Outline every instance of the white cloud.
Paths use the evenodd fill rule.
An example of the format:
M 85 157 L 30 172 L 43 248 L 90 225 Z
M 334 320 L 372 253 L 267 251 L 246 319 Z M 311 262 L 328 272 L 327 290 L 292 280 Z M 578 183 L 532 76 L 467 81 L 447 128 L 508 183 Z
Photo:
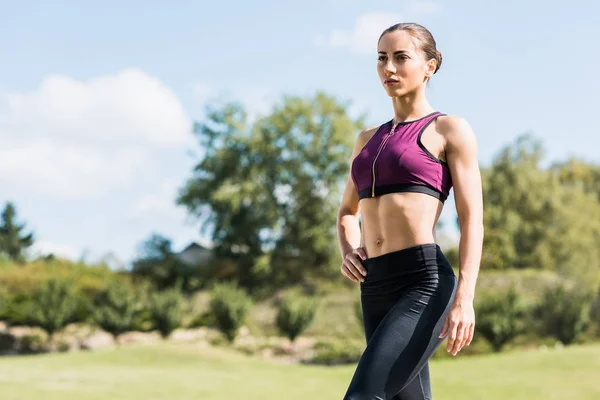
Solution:
M 174 220 L 181 220 L 185 216 L 185 212 L 182 207 L 177 207 L 175 203 L 176 196 L 181 182 L 170 180 L 162 181 L 156 191 L 156 192 L 148 194 L 140 198 L 133 208 L 130 211 L 130 217 L 135 218 L 162 217 Z
M 185 146 L 193 143 L 192 124 L 178 97 L 158 79 L 136 69 L 126 69 L 115 75 L 97 77 L 83 82 L 65 76 L 53 75 L 45 78 L 37 90 L 27 93 L 0 93 L 0 185 L 22 188 L 29 192 L 66 197 L 79 197 L 92 196 L 110 188 L 125 184 L 144 171 L 152 161 L 153 152 L 165 146 Z
M 326 35 L 319 34 L 314 38 L 317 45 L 325 47 L 344 48 L 352 52 L 359 54 L 375 54 L 376 50 L 376 44 L 381 32 L 390 26 L 400 22 L 409 22 L 409 20 L 421 15 L 437 12 L 440 8 L 437 3 L 429 1 L 424 1 L 412 0 L 405 3 L 405 8 L 401 13 L 393 12 L 374 11 L 359 15 L 352 29 L 350 30 L 335 30 Z
M 112 150 L 101 151 L 87 147 L 55 142 L 49 138 L 34 138 L 19 145 L 0 146 L 0 184 L 20 188 L 21 190 L 72 198 L 92 197 L 111 187 L 125 184 L 133 179 L 138 171 L 142 170 L 149 162 L 147 154 L 140 150 L 133 148 L 116 148 Z
M 202 82 L 194 85 L 193 89 L 197 99 L 202 102 L 215 101 L 219 103 L 231 101 L 235 101 L 241 103 L 248 114 L 250 121 L 257 116 L 267 114 L 277 99 L 274 91 L 268 86 L 257 84 L 251 84 L 236 86 L 234 93 L 226 88 L 217 89 L 214 85 Z

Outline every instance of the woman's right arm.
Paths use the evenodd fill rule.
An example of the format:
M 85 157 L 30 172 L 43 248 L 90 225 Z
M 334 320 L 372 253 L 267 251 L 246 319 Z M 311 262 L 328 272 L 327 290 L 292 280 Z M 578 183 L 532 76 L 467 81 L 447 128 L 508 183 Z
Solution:
M 361 234 L 358 217 L 359 211 L 359 203 L 358 194 L 354 185 L 350 171 L 347 181 L 337 216 L 337 231 L 338 243 L 342 259 L 341 273 L 350 279 L 356 282 L 359 280 L 363 281 L 366 273 L 358 257 L 363 259 L 366 258 L 366 252 L 361 247 Z M 373 134 L 376 127 L 363 130 L 357 137 L 350 161 L 350 169 L 352 162 Z

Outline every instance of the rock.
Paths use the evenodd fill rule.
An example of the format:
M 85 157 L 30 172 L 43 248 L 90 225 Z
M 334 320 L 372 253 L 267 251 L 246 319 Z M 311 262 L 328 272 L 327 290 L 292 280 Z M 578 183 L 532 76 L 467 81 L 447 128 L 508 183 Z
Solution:
M 238 331 L 238 336 L 243 337 L 249 336 L 250 335 L 250 331 L 248 327 L 244 325 L 245 326 L 240 327 Z
M 137 344 L 148 344 L 160 342 L 162 339 L 158 332 L 148 332 L 150 333 L 142 332 L 127 332 L 118 337 L 118 341 L 120 345 Z
M 98 330 L 89 336 L 84 339 L 80 343 L 80 348 L 83 350 L 96 350 L 114 347 L 115 343 L 114 339 L 112 335 L 102 330 Z
M 173 332 L 169 338 L 171 340 L 177 342 L 191 342 L 203 339 L 205 339 L 207 335 L 207 328 L 198 328 L 196 329 L 178 329 Z

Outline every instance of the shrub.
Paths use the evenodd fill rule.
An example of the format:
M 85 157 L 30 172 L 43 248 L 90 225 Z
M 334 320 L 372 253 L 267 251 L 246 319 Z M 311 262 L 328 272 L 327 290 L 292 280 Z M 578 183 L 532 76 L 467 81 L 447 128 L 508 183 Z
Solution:
M 600 337 L 600 287 L 599 287 L 592 304 L 590 312 L 590 316 L 595 325 L 594 328 L 595 328 L 595 332 L 594 332 L 596 336 Z
M 313 321 L 318 306 L 318 302 L 311 298 L 302 296 L 298 294 L 290 293 L 281 301 L 276 318 L 276 324 L 279 331 L 293 342 L 304 330 L 308 328 Z
M 525 332 L 525 326 L 524 317 L 526 309 L 515 287 L 511 286 L 508 290 L 490 293 L 482 297 L 481 301 L 477 306 L 475 330 L 480 334 L 489 342 L 495 352 L 500 352 L 504 346 L 517 336 Z
M 210 303 L 210 309 L 214 317 L 214 321 L 217 329 L 223 333 L 230 343 L 235 339 L 238 330 L 245 322 L 249 311 L 252 305 L 252 301 L 243 289 L 239 287 L 234 283 L 218 283 L 213 286 L 212 297 Z
M 138 324 L 144 310 L 143 301 L 138 293 L 132 285 L 126 281 L 109 280 L 104 287 L 96 297 L 91 310 L 94 322 L 101 328 L 113 335 L 115 342 L 121 334 L 135 329 Z
M 363 321 L 363 317 L 362 304 L 361 300 L 360 295 L 354 299 L 353 303 L 355 316 L 356 316 L 358 320 L 362 327 Z
M 55 333 L 76 320 L 79 298 L 72 282 L 63 279 L 55 278 L 51 278 L 46 281 L 40 282 L 35 288 L 27 305 L 24 309 L 27 315 L 26 319 L 30 325 L 40 327 L 48 333 L 50 342 Z
M 563 344 L 568 345 L 574 342 L 578 336 L 588 328 L 591 322 L 590 313 L 592 302 L 592 295 L 586 291 L 575 287 L 570 287 L 564 283 L 560 283 L 554 288 L 546 289 L 545 294 L 542 299 L 536 306 L 534 310 L 534 316 L 538 321 L 541 335 L 548 335 L 560 340 Z
M 335 339 L 319 340 L 313 348 L 314 354 L 312 358 L 307 362 L 314 364 L 336 365 L 337 364 L 350 364 L 358 362 L 364 349 L 363 342 Z
M 183 298 L 179 289 L 174 288 L 155 293 L 151 296 L 150 307 L 150 314 L 154 326 L 160 333 L 163 338 L 168 338 L 174 330 L 182 325 L 183 315 L 183 307 L 184 305 Z

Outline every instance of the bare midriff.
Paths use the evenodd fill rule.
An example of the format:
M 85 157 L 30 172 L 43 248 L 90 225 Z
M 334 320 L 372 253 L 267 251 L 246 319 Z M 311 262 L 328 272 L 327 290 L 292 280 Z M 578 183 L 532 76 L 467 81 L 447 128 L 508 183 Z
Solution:
M 434 228 L 444 206 L 437 198 L 421 193 L 390 193 L 382 196 L 360 200 L 361 218 L 361 245 L 365 250 L 368 257 L 373 257 L 398 250 L 422 244 L 435 242 Z

